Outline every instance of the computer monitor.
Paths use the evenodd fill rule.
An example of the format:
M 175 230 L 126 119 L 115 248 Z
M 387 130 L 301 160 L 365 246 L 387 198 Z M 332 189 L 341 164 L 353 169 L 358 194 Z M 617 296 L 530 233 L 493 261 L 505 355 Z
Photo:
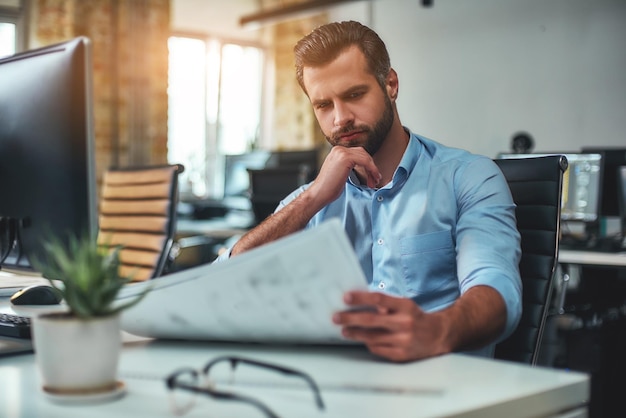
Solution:
M 561 219 L 565 221 L 579 221 L 587 223 L 596 223 L 599 218 L 599 207 L 601 196 L 602 155 L 597 153 L 553 153 L 519 154 L 500 153 L 497 158 L 525 158 L 549 155 L 565 155 L 568 161 L 568 168 L 564 174 L 563 183 L 561 215 Z
M 300 169 L 300 173 L 306 173 L 305 181 L 308 182 L 312 181 L 316 177 L 319 167 L 319 150 L 315 148 L 313 149 L 286 151 L 278 151 L 272 152 L 270 157 L 267 162 L 266 168 Z
M 626 166 L 626 148 L 595 147 L 587 146 L 580 150 L 584 153 L 598 153 L 602 155 L 603 167 L 601 200 L 599 210 L 600 216 L 605 217 L 619 217 L 620 215 L 618 198 L 619 194 L 619 167 Z
M 228 154 L 223 156 L 223 169 L 222 176 L 216 179 L 219 186 L 213 196 L 191 203 L 194 218 L 205 219 L 225 216 L 233 210 L 242 211 L 254 210 L 253 203 L 251 199 L 251 177 L 260 170 L 266 169 L 279 170 L 272 173 L 280 173 L 270 178 L 277 181 L 274 185 L 279 190 L 291 181 L 290 173 L 297 171 L 299 181 L 309 182 L 313 180 L 317 174 L 318 168 L 318 149 L 294 151 L 269 151 L 260 149 L 238 154 Z M 261 174 L 256 177 L 260 177 L 267 178 Z
M 95 238 L 97 233 L 96 187 L 94 164 L 94 146 L 92 114 L 91 43 L 87 38 L 81 37 L 66 42 L 18 54 L 0 59 L 0 269 L 35 271 L 33 260 L 44 261 L 43 242 L 54 238 L 66 242 L 70 234 L 80 235 L 89 234 Z
M 224 155 L 224 189 L 223 198 L 227 200 L 234 200 L 234 198 L 243 197 L 249 198 L 251 184 L 248 170 L 259 170 L 264 168 L 279 169 L 297 169 L 306 174 L 304 181 L 308 182 L 314 179 L 318 170 L 318 149 L 312 149 L 310 150 L 286 151 L 272 151 L 257 150 L 240 154 Z
M 241 154 L 224 155 L 224 198 L 243 197 L 249 198 L 250 181 L 247 169 L 259 169 L 265 167 L 271 152 L 259 150 Z

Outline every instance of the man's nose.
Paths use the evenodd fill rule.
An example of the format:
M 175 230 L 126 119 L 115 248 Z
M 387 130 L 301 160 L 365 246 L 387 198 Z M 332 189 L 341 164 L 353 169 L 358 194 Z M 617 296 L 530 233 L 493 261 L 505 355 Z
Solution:
M 344 126 L 348 124 L 353 121 L 354 115 L 350 107 L 341 103 L 337 104 L 336 102 L 334 109 L 334 125 L 338 127 Z

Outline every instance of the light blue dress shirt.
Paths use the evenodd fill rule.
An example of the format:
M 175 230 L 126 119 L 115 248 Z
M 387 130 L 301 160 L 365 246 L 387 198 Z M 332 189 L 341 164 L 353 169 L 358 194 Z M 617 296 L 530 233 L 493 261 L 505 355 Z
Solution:
M 507 182 L 496 164 L 489 158 L 446 146 L 418 135 L 411 133 L 407 149 L 389 184 L 377 190 L 362 185 L 354 173 L 348 179 L 342 195 L 315 215 L 306 227 L 313 227 L 330 218 L 339 218 L 354 248 L 369 284 L 370 289 L 413 299 L 425 311 L 436 311 L 449 306 L 463 293 L 475 285 L 487 285 L 497 290 L 505 300 L 507 308 L 506 327 L 499 340 L 509 335 L 517 326 L 521 313 L 521 283 L 518 267 L 521 255 L 519 234 L 516 227 L 515 208 Z M 305 185 L 292 193 L 279 204 L 278 211 L 309 186 Z M 487 356 L 493 356 L 494 343 L 472 353 Z

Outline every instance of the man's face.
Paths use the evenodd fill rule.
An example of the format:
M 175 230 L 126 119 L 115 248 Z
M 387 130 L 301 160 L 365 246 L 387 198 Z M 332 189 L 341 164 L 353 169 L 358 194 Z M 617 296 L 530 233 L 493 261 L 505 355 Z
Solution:
M 320 127 L 330 144 L 351 147 L 361 146 L 372 155 L 379 149 L 391 127 L 394 119 L 393 107 L 386 91 L 382 89 L 373 75 L 367 71 L 367 63 L 361 51 L 356 47 L 350 47 L 329 64 L 319 67 L 305 67 L 303 73 L 303 81 Z

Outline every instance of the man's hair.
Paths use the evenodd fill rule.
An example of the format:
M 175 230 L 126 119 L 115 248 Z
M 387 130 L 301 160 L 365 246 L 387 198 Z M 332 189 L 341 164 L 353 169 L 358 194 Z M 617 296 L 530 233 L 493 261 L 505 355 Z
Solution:
M 368 66 L 368 70 L 377 80 L 381 88 L 385 89 L 386 78 L 391 68 L 389 55 L 384 43 L 374 31 L 358 22 L 352 21 L 330 23 L 319 27 L 298 41 L 294 48 L 296 72 L 297 80 L 304 92 L 308 94 L 304 85 L 303 76 L 304 67 L 318 67 L 329 63 L 338 57 L 341 52 L 354 45 L 358 47 L 364 55 Z

